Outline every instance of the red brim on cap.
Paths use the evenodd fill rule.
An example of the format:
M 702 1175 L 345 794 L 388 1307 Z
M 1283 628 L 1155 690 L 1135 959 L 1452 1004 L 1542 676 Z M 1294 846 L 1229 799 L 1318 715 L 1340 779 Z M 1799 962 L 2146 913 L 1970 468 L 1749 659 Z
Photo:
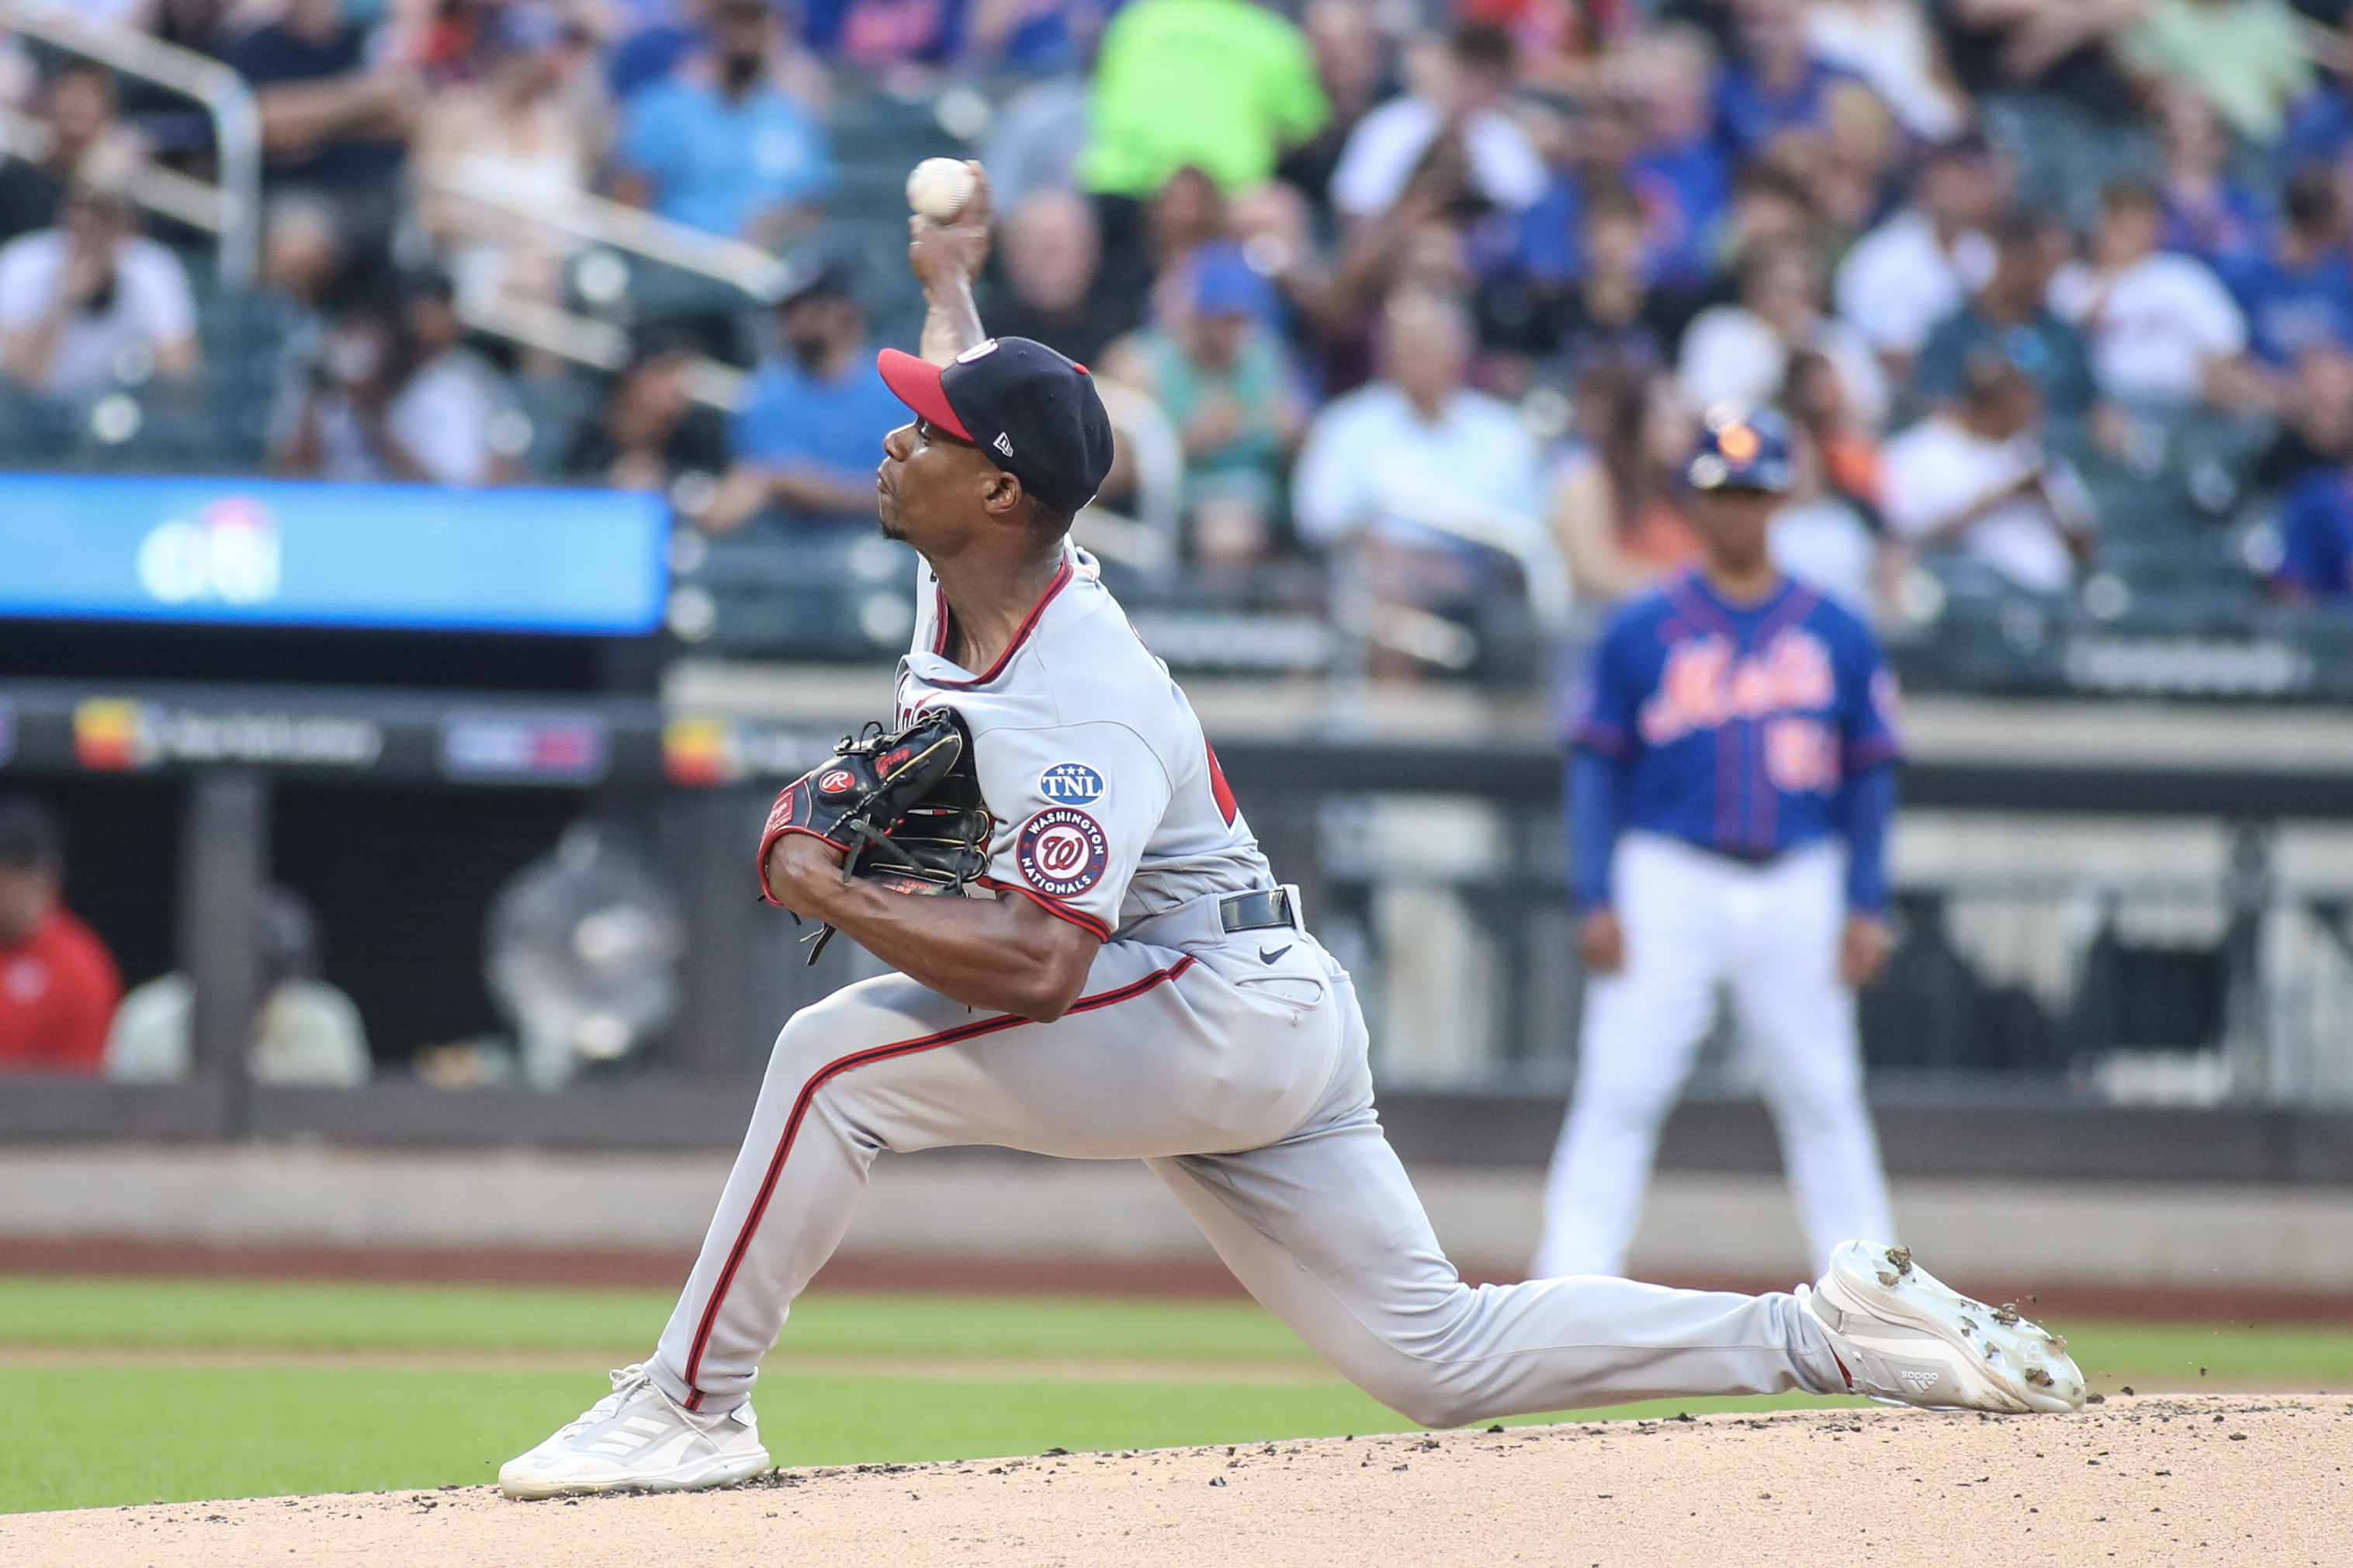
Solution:
M 918 416 L 934 426 L 965 441 L 975 439 L 955 413 L 944 394 L 941 367 L 918 357 L 892 348 L 883 348 L 878 357 L 878 370 L 890 391 Z

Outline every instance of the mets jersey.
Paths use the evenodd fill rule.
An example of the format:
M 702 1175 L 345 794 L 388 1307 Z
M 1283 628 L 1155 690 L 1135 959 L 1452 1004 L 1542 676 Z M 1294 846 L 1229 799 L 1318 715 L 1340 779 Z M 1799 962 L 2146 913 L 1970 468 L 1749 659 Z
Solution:
M 1183 691 L 1137 637 L 1087 553 L 1067 544 L 1060 569 L 994 666 L 976 675 L 949 658 L 949 605 L 928 563 L 918 566 L 918 621 L 895 688 L 898 722 L 941 706 L 955 710 L 970 731 L 982 795 L 994 818 L 989 867 L 981 885 L 1017 892 L 1107 941 L 1124 926 L 1206 895 L 1270 889 L 1274 881 Z
M 1901 754 L 1894 720 L 1894 687 L 1874 635 L 1859 618 L 1808 586 L 1786 581 L 1770 597 L 1750 606 L 1729 603 L 1696 571 L 1630 603 L 1614 616 L 1595 656 L 1588 689 L 1574 738 L 1579 747 L 1619 762 L 1628 772 L 1623 824 L 1746 859 L 1766 858 L 1825 838 L 1841 826 L 1838 795 L 1843 782 Z

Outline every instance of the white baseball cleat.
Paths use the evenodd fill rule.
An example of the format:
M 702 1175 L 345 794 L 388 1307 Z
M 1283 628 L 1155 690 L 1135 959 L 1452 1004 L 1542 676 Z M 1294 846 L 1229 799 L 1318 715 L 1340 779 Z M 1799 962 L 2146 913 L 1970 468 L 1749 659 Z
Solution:
M 526 1500 L 607 1492 L 692 1489 L 739 1483 L 771 1468 L 771 1458 L 759 1440 L 755 1415 L 748 1404 L 726 1414 L 706 1416 L 687 1412 L 654 1384 L 642 1364 L 612 1372 L 612 1393 L 537 1447 L 503 1465 L 499 1475 L 500 1490 L 510 1499 Z
M 1915 1264 L 1907 1248 L 1852 1241 L 1839 1246 L 1819 1286 L 1797 1289 L 1802 1306 L 1824 1330 L 1854 1392 L 1885 1402 L 1931 1408 L 1960 1408 L 2013 1413 L 2075 1411 L 2086 1401 L 2083 1374 L 2065 1352 L 2064 1340 L 2021 1318 L 2013 1307 L 1994 1308 L 1956 1293 Z

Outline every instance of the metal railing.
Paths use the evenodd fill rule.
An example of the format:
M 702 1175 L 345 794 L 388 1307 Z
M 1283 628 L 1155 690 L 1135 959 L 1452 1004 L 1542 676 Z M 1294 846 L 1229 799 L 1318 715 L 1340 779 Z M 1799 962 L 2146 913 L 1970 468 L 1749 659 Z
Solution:
M 428 188 L 436 194 L 545 228 L 566 237 L 608 247 L 731 285 L 761 302 L 773 303 L 784 291 L 791 270 L 780 258 L 744 241 L 698 229 L 585 191 L 561 193 L 505 185 L 481 170 L 460 167 L 432 177 Z
M 0 0 L 0 26 L 185 96 L 204 106 L 213 123 L 220 181 L 216 188 L 147 164 L 132 171 L 126 193 L 143 205 L 218 235 L 218 280 L 226 289 L 243 290 L 254 284 L 260 246 L 261 121 L 256 97 L 237 72 L 218 61 L 135 31 L 90 19 L 72 9 L 25 0 Z

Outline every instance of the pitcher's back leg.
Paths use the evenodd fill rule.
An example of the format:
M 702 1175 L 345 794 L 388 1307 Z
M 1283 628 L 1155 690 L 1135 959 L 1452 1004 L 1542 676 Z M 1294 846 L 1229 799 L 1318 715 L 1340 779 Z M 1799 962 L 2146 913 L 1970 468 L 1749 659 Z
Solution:
M 1414 1420 L 1429 1426 L 1676 1395 L 1845 1390 L 1825 1337 L 1788 1295 L 1746 1296 L 1677 1289 L 1596 1276 L 1469 1288 L 1442 1253 L 1414 1191 L 1366 1099 L 1276 1144 L 1247 1152 L 1150 1161 L 1246 1289 L 1362 1388 Z

